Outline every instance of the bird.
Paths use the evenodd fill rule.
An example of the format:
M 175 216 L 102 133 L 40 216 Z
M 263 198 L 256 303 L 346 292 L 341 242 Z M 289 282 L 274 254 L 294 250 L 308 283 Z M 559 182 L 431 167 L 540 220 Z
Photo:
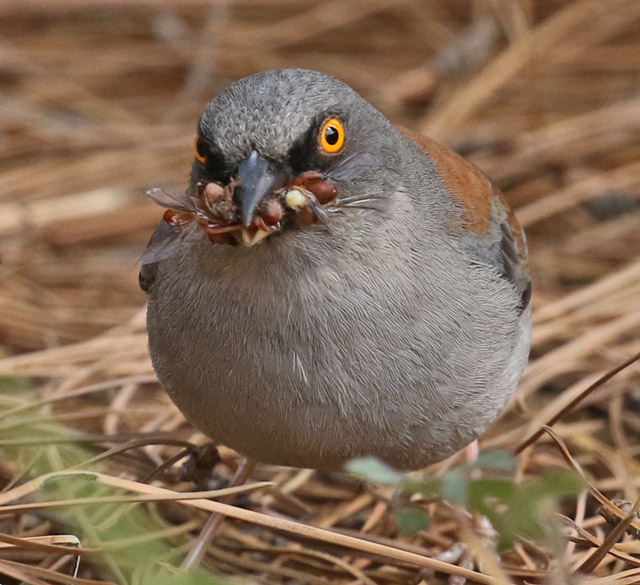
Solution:
M 185 194 L 155 189 L 149 194 L 166 210 L 141 260 L 140 285 L 148 294 L 147 323 L 150 356 L 158 378 L 184 416 L 215 443 L 227 446 L 256 462 L 333 471 L 354 458 L 375 457 L 400 470 L 417 470 L 448 457 L 475 440 L 497 418 L 513 394 L 528 360 L 531 324 L 531 284 L 525 235 L 501 193 L 477 167 L 438 142 L 395 125 L 347 84 L 323 72 L 295 68 L 263 72 L 238 80 L 208 103 L 198 123 L 193 164 Z

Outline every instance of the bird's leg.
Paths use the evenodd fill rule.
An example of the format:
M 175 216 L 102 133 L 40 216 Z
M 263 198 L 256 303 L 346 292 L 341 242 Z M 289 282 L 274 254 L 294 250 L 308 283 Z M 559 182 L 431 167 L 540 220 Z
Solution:
M 464 458 L 466 463 L 473 463 L 477 461 L 479 453 L 479 444 L 477 438 L 464 448 Z
M 216 446 L 211 442 L 207 442 L 197 447 L 197 448 L 178 470 L 174 479 L 176 481 L 188 481 L 193 482 L 196 490 L 200 489 L 207 490 L 212 479 L 215 475 L 215 467 L 221 460 Z
M 198 565 L 202 559 L 208 546 L 216 535 L 224 519 L 224 515 L 213 513 L 208 519 L 205 525 L 181 566 L 182 569 L 188 570 Z M 228 486 L 229 488 L 243 485 L 255 466 L 254 462 L 245 457 L 241 461 Z M 235 500 L 237 494 L 231 494 L 224 497 L 219 501 L 226 504 L 232 504 Z
M 488 555 L 498 558 L 497 546 L 498 538 L 498 533 L 487 518 L 477 513 L 461 512 L 458 519 L 463 522 L 472 533 L 469 542 L 457 542 L 435 557 L 436 559 L 463 567 L 472 570 L 481 569 L 474 557 L 474 540 L 476 547 L 483 547 Z M 451 576 L 449 579 L 449 585 L 464 585 L 467 583 L 466 579 L 459 576 Z

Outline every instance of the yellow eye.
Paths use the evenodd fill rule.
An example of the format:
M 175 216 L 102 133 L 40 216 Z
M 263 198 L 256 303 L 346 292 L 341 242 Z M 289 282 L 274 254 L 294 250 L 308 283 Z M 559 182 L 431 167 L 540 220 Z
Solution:
M 206 162 L 206 152 L 202 141 L 199 135 L 196 135 L 194 142 L 195 156 L 198 161 L 203 164 Z
M 338 118 L 333 117 L 327 120 L 323 125 L 320 132 L 319 140 L 322 150 L 327 153 L 332 154 L 339 152 L 343 147 L 345 139 L 345 133 L 343 125 Z

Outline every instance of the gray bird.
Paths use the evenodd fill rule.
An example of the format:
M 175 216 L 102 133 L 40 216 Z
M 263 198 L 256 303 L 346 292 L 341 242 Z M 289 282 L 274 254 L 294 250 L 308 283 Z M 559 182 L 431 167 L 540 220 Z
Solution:
M 200 119 L 190 186 L 185 194 L 175 195 L 156 190 L 152 196 L 167 209 L 142 260 L 141 285 L 149 294 L 148 325 L 150 354 L 158 377 L 187 419 L 217 443 L 227 445 L 258 462 L 333 470 L 351 458 L 373 455 L 400 469 L 416 469 L 445 458 L 471 442 L 491 424 L 512 395 L 526 364 L 530 345 L 530 283 L 524 234 L 498 192 L 476 167 L 440 144 L 396 127 L 350 87 L 329 75 L 309 70 L 289 69 L 258 74 L 238 81 L 208 104 Z

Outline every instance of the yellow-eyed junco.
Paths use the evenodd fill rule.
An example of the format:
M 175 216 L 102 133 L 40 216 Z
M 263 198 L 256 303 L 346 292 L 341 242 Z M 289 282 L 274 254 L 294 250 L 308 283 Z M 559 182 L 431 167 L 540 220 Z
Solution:
M 152 196 L 167 209 L 143 257 L 141 284 L 149 293 L 148 322 L 150 352 L 158 376 L 186 417 L 209 437 L 257 461 L 294 466 L 332 469 L 355 457 L 375 455 L 397 468 L 416 469 L 446 457 L 475 439 L 495 419 L 513 393 L 527 360 L 530 340 L 530 284 L 524 235 L 500 194 L 476 167 L 442 145 L 393 126 L 383 115 L 343 82 L 315 70 L 289 69 L 258 74 L 236 82 L 209 104 L 200 118 L 190 185 L 183 195 L 154 190 Z

